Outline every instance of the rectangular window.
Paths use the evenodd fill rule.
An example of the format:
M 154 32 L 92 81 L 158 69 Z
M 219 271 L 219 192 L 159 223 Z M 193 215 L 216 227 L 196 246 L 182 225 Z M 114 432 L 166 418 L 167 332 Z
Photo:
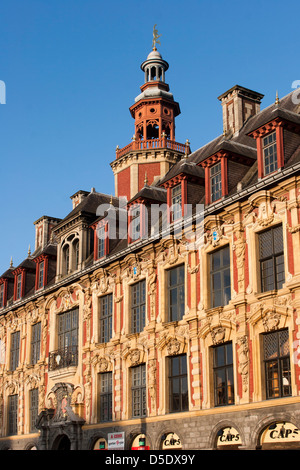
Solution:
M 262 139 L 263 154 L 264 168 L 264 175 L 267 175 L 276 171 L 278 167 L 277 158 L 277 150 L 276 135 L 276 131 L 275 131 Z
M 18 395 L 16 394 L 14 395 L 10 395 L 8 398 L 8 434 L 11 435 L 16 435 L 18 431 Z
M 213 364 L 214 384 L 215 402 L 215 406 L 219 406 L 230 405 L 234 404 L 234 387 L 233 366 L 233 362 L 232 343 L 227 343 L 220 345 L 213 348 Z
M 169 412 L 179 412 L 188 410 L 189 406 L 188 399 L 188 389 L 187 368 L 187 364 L 186 355 L 180 355 L 168 358 L 169 364 L 168 363 L 169 375 L 168 379 L 169 383 Z
M 100 422 L 105 422 L 113 420 L 112 419 L 112 372 L 108 372 L 99 374 L 100 378 Z
M 98 228 L 96 232 L 98 247 L 98 253 L 97 255 L 98 259 L 99 259 L 105 256 L 105 226 L 102 226 Z
M 22 273 L 20 273 L 17 277 L 17 283 L 16 296 L 16 300 L 20 299 L 22 294 Z
M 181 320 L 185 312 L 185 280 L 184 265 L 179 266 L 171 269 L 167 271 L 168 293 L 168 321 L 176 321 Z
M 38 406 L 39 394 L 38 387 L 34 389 L 30 390 L 29 396 L 30 404 L 30 432 L 34 432 L 37 431 L 35 425 L 37 421 L 38 415 Z
M 4 284 L 1 284 L 0 287 L 0 308 L 4 307 Z
M 18 330 L 17 332 L 11 334 L 11 340 L 10 369 L 12 371 L 16 370 L 19 364 L 20 341 L 20 333 Z
M 211 202 L 213 202 L 221 198 L 222 196 L 222 192 L 221 171 L 221 162 L 220 162 L 210 168 L 210 178 L 211 198 Z
M 146 368 L 145 364 L 137 366 L 131 368 L 131 382 L 132 404 L 132 418 L 139 417 L 146 417 Z
M 41 336 L 41 324 L 40 322 L 32 326 L 31 348 L 31 364 L 36 364 L 38 361 L 40 357 Z
M 211 292 L 211 308 L 227 305 L 231 297 L 230 265 L 230 255 L 229 246 L 227 246 L 214 252 L 210 256 L 210 264 Z
M 289 396 L 291 395 L 291 378 L 290 361 L 289 338 L 288 329 L 284 329 L 273 332 L 267 333 L 263 335 L 263 342 L 266 388 L 266 398 L 268 399 Z
M 142 331 L 145 326 L 146 301 L 146 284 L 145 279 L 131 286 L 131 333 L 138 333 Z
M 112 336 L 112 314 L 113 310 L 112 293 L 104 296 L 100 297 L 100 342 L 105 343 L 109 342 Z
M 39 271 L 38 284 L 38 288 L 42 288 L 44 285 L 44 272 L 45 262 L 43 261 L 39 263 Z
M 171 189 L 171 194 L 172 214 L 172 221 L 175 221 L 181 219 L 182 215 L 182 198 L 181 185 L 179 184 Z
M 133 241 L 138 240 L 141 236 L 141 209 L 139 204 L 133 205 L 135 206 L 130 207 L 130 239 Z
M 259 234 L 259 257 L 261 280 L 261 291 L 264 292 L 272 290 L 281 289 L 285 280 L 284 263 L 283 240 L 283 233 L 282 226 L 277 226 L 277 227 L 270 229 Z

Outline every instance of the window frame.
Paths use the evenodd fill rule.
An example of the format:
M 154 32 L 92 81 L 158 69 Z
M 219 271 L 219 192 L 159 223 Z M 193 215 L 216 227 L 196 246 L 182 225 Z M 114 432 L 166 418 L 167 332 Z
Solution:
M 265 396 L 267 400 L 271 399 L 289 397 L 287 396 L 292 396 L 291 373 L 290 344 L 289 346 L 289 331 L 287 327 L 282 329 L 263 333 L 262 336 L 262 349 L 264 376 Z M 276 351 L 273 351 L 272 357 L 266 359 L 266 339 L 272 336 L 275 336 L 276 347 Z M 280 354 L 281 347 L 284 343 L 280 344 L 281 336 L 284 334 L 288 335 L 285 339 L 288 349 L 288 354 Z M 288 379 L 284 374 L 284 362 L 286 359 L 288 363 Z M 284 379 L 287 379 L 289 392 L 284 394 Z M 276 388 L 274 385 L 270 388 L 269 384 L 275 383 L 276 380 L 278 384 Z M 276 390 L 278 390 L 278 394 L 274 396 L 274 391 L 276 394 Z M 276 367 L 272 370 L 272 363 Z M 279 376 L 275 377 L 276 372 Z M 269 374 L 272 372 L 273 375 Z
M 63 312 L 57 315 L 58 319 L 58 328 L 57 333 L 58 349 L 64 349 L 69 348 L 74 346 L 78 347 L 79 333 L 79 307 Z M 70 343 L 68 339 L 70 334 L 71 344 L 67 344 Z M 70 323 L 70 327 L 68 327 L 68 323 Z
M 37 432 L 37 428 L 35 426 L 36 420 L 37 422 L 39 407 L 39 390 L 38 388 L 34 388 L 30 390 L 29 391 L 29 431 L 30 433 Z
M 4 307 L 5 305 L 5 284 L 4 282 L 0 284 L 0 309 Z
M 15 371 L 19 365 L 20 361 L 20 332 L 19 330 L 12 333 L 11 334 L 10 355 L 10 371 Z
M 214 407 L 225 406 L 230 406 L 235 404 L 235 397 L 234 374 L 234 356 L 233 345 L 231 341 L 229 342 L 225 342 L 212 347 L 213 359 L 213 381 L 214 403 Z M 224 387 L 222 384 L 221 388 L 217 383 L 217 380 L 219 376 L 220 371 L 224 373 Z M 217 363 L 217 352 L 222 350 L 224 351 L 223 355 L 223 359 L 224 363 Z M 228 346 L 231 348 L 230 355 L 231 360 L 229 363 L 228 357 L 229 355 L 227 351 Z M 220 389 L 224 400 L 221 401 L 218 395 Z M 231 394 L 229 394 L 229 388 L 231 388 Z M 228 384 L 231 378 L 231 385 Z M 230 373 L 231 377 L 228 377 Z
M 9 436 L 18 434 L 18 402 L 19 398 L 18 394 L 13 394 L 8 396 L 8 413 L 7 417 L 8 419 L 7 423 L 8 427 L 8 434 Z
M 169 397 L 168 402 L 168 409 L 169 413 L 174 413 L 188 411 L 189 409 L 189 392 L 188 377 L 188 373 L 187 354 L 181 354 L 167 357 L 168 363 L 168 393 Z M 174 407 L 174 394 L 175 382 L 179 382 L 176 388 L 178 388 L 178 407 Z M 178 372 L 176 375 L 174 372 L 174 361 L 178 360 Z
M 282 224 L 280 224 L 269 228 L 258 233 L 258 257 L 260 280 L 260 289 L 261 293 L 268 292 L 281 289 L 285 281 L 285 270 L 284 247 L 283 228 Z M 262 236 L 267 233 L 271 233 L 271 237 L 272 245 L 271 255 L 265 256 L 261 256 L 262 246 Z M 270 289 L 265 285 L 267 278 L 270 278 L 271 276 L 263 276 L 263 270 L 262 263 L 266 263 L 271 260 L 272 273 L 272 285 Z M 275 239 L 274 232 L 280 228 L 281 229 L 282 239 L 282 250 L 275 253 Z M 283 281 L 278 280 L 278 274 L 283 274 Z M 279 264 L 276 261 L 282 257 L 283 262 Z M 283 270 L 279 272 L 278 267 L 283 265 Z
M 112 421 L 112 417 L 113 395 L 113 375 L 111 371 L 103 372 L 99 373 L 99 422 L 108 422 Z
M 139 333 L 143 330 L 146 324 L 146 280 L 142 278 L 142 280 L 130 285 L 130 333 L 134 334 Z M 135 302 L 136 297 L 139 299 Z
M 212 204 L 222 198 L 222 166 L 221 161 L 218 161 L 218 162 L 211 166 L 209 175 L 210 179 L 210 200 Z
M 277 141 L 277 137 L 276 130 L 272 131 L 274 132 L 269 133 L 266 135 L 261 137 L 262 154 L 263 164 L 263 170 L 264 176 L 267 176 L 277 171 L 278 169 L 278 162 Z M 268 165 L 266 165 L 266 158 L 269 158 L 273 156 L 275 155 L 275 159 L 271 164 L 269 161 Z M 273 155 L 266 155 L 266 151 L 270 151 L 268 150 L 275 147 L 275 151 L 271 154 Z M 266 172 L 267 166 L 270 167 L 272 165 L 274 165 L 274 169 L 267 171 Z M 272 137 L 272 141 L 265 144 L 264 142 L 267 138 L 268 140 Z
M 113 293 L 109 293 L 99 297 L 99 343 L 106 343 L 110 341 L 112 337 L 113 325 Z
M 146 364 L 144 363 L 130 368 L 131 382 L 131 414 L 132 418 L 143 418 L 147 416 L 147 391 L 146 382 L 147 384 L 146 375 Z
M 30 364 L 32 365 L 36 364 L 39 360 L 40 359 L 41 341 L 41 322 L 38 322 L 31 326 L 31 337 L 30 358 Z
M 174 267 L 170 268 L 166 270 L 166 274 L 167 282 L 166 281 L 167 289 L 167 322 L 180 321 L 183 317 L 185 313 L 185 304 L 186 300 L 185 283 L 186 279 L 185 272 L 185 264 L 181 264 Z M 171 273 L 177 271 L 176 278 L 177 276 L 177 282 L 171 285 Z M 177 291 L 176 296 L 177 302 L 171 302 L 172 298 L 172 294 L 175 290 Z M 178 282 L 180 278 L 180 274 L 178 273 L 182 270 L 183 276 L 183 282 Z M 173 305 L 177 306 L 177 310 L 175 316 L 173 316 Z M 181 294 L 180 291 L 181 287 L 183 292 L 183 299 L 180 303 L 180 298 Z M 181 308 L 178 307 L 181 305 L 182 311 L 180 315 Z
M 230 247 L 229 243 L 209 253 L 210 285 L 210 308 L 222 307 L 228 304 L 231 299 L 231 266 Z M 213 267 L 213 258 L 217 253 L 221 253 L 220 258 L 220 267 L 217 269 Z M 218 274 L 220 275 L 220 289 L 215 289 L 213 277 Z M 224 265 L 224 256 L 225 250 L 228 250 L 228 254 L 229 264 Z M 216 299 L 215 297 L 216 291 L 220 291 L 221 293 L 220 303 L 218 304 L 216 303 Z M 230 284 L 225 286 L 225 277 L 227 273 L 229 278 Z M 227 287 L 229 290 L 229 297 L 227 302 L 225 297 L 226 295 L 225 290 Z
M 170 188 L 171 194 L 170 193 L 171 203 L 171 222 L 174 222 L 182 218 L 182 187 L 181 183 L 180 183 Z
M 20 300 L 22 297 L 22 292 L 23 276 L 23 272 L 22 272 L 16 275 L 16 293 L 15 300 Z

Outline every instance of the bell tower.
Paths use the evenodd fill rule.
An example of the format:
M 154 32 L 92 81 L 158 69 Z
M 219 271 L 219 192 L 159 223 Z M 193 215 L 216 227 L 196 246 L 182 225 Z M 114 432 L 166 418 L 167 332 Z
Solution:
M 140 87 L 141 93 L 136 97 L 133 105 L 129 108 L 131 115 L 135 122 L 134 133 L 131 143 L 121 149 L 117 146 L 116 153 L 116 158 L 111 164 L 115 179 L 115 193 L 117 197 L 126 196 L 128 201 L 137 194 L 144 185 L 145 177 L 150 185 L 163 177 L 170 168 L 174 164 L 186 154 L 190 153 L 189 143 L 182 144 L 175 141 L 175 119 L 180 113 L 180 107 L 169 90 L 169 86 L 165 81 L 165 74 L 169 67 L 168 63 L 163 59 L 156 46 L 158 36 L 154 26 L 153 38 L 153 48 L 145 61 L 141 64 L 141 68 L 144 73 L 144 84 Z

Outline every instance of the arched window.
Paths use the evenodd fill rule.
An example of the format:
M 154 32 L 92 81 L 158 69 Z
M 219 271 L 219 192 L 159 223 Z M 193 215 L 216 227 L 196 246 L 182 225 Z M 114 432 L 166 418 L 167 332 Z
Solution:
M 73 242 L 73 246 L 74 262 L 74 268 L 75 270 L 78 269 L 79 265 L 79 241 L 78 239 Z
M 68 274 L 70 266 L 69 267 L 70 261 L 70 254 L 69 245 L 66 245 L 63 249 L 63 274 Z

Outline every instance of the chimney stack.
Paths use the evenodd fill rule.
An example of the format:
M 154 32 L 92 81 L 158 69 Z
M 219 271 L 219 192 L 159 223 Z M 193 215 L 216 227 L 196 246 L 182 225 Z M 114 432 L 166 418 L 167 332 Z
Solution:
M 250 117 L 256 114 L 260 111 L 260 104 L 264 95 L 238 85 L 236 85 L 229 90 L 218 97 L 222 104 L 223 112 L 223 131 L 226 136 L 231 136 L 237 134 L 249 117 Z

